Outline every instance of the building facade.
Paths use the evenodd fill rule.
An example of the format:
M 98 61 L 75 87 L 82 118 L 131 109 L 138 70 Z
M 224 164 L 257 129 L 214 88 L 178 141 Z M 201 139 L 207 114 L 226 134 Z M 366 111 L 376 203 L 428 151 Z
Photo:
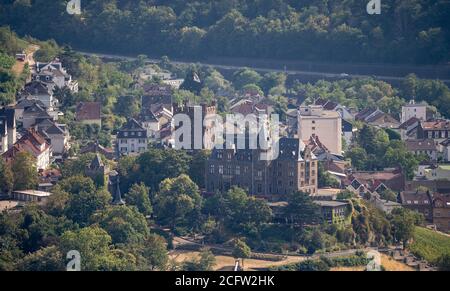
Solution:
M 139 154 L 145 152 L 148 148 L 148 141 L 147 130 L 140 125 L 135 119 L 129 119 L 125 125 L 118 131 L 116 144 L 117 150 L 119 155 L 134 155 Z
M 298 114 L 298 135 L 301 140 L 308 140 L 312 136 L 318 136 L 324 145 L 328 148 L 331 153 L 338 154 L 342 154 L 342 119 L 339 113 L 335 111 L 324 110 L 322 106 L 306 106 L 300 107 Z
M 262 160 L 260 155 L 265 152 L 260 149 L 256 149 L 252 150 L 248 149 L 214 149 L 210 158 L 206 164 L 206 184 L 207 192 L 213 193 L 218 191 L 223 192 L 229 190 L 232 186 L 237 186 L 248 191 L 248 194 L 266 198 L 270 200 L 278 200 L 293 192 L 302 191 L 312 195 L 317 193 L 318 183 L 317 175 L 318 173 L 318 162 L 315 156 L 311 152 L 309 148 L 305 146 L 303 142 L 298 139 L 288 138 L 283 138 L 279 140 L 279 155 L 277 159 L 273 160 Z

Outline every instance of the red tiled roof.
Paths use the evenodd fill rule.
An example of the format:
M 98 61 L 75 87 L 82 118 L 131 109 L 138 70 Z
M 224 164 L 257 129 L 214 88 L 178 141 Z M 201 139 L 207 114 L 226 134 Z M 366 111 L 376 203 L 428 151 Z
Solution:
M 76 114 L 76 118 L 78 121 L 89 120 L 97 120 L 101 119 L 101 104 L 98 102 L 82 102 L 78 104 Z
M 423 129 L 428 130 L 438 130 L 442 129 L 449 130 L 450 128 L 450 121 L 446 120 L 435 120 L 437 121 L 432 121 L 422 122 L 421 125 Z

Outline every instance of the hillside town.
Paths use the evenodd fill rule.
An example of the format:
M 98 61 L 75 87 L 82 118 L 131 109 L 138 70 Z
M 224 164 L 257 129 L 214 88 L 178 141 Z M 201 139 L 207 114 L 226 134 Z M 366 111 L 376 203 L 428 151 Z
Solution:
M 284 70 L 277 69 L 269 63 L 265 68 L 241 66 L 239 60 L 227 59 L 231 65 L 174 60 L 168 57 L 126 56 L 112 54 L 88 53 L 57 42 L 17 34 L 7 26 L 0 26 L 0 271 L 270 271 L 425 271 L 450 270 L 450 92 L 447 82 L 414 74 L 385 78 L 357 73 L 309 73 L 308 78 L 284 65 Z M 81 263 L 72 270 L 66 262 L 72 251 L 81 252 Z M 311 18 L 309 25 L 320 26 L 324 22 Z M 196 49 L 185 43 L 185 51 Z

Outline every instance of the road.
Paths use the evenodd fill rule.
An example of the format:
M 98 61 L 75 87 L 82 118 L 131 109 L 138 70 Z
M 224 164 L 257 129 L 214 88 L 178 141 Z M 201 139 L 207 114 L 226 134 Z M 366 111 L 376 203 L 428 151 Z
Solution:
M 193 63 L 199 64 L 205 66 L 210 66 L 217 69 L 230 70 L 237 70 L 245 68 L 250 68 L 256 71 L 264 73 L 269 72 L 280 72 L 285 73 L 289 75 L 297 75 L 313 77 L 320 79 L 358 78 L 362 78 L 375 77 L 376 79 L 388 82 L 399 82 L 404 80 L 404 77 L 398 77 L 378 75 L 368 75 L 354 74 L 344 75 L 341 73 L 336 73 L 320 72 L 300 70 L 284 70 L 280 69 L 266 68 L 254 66 L 246 66 L 224 65 L 210 63 L 204 62 L 195 62 Z M 77 51 L 86 56 L 97 56 L 101 58 L 113 59 L 130 60 L 135 60 L 138 58 L 128 56 L 87 52 Z M 171 61 L 175 64 L 189 64 L 193 62 L 179 61 Z M 442 79 L 442 81 L 450 85 L 450 79 Z M 159 60 L 155 59 L 150 59 L 150 62 L 159 62 Z
M 36 45 L 30 45 L 26 48 L 25 52 L 27 56 L 27 58 L 25 61 L 21 61 L 17 60 L 12 69 L 12 72 L 18 76 L 22 73 L 25 65 L 27 62 L 30 69 L 34 66 L 35 62 L 34 57 L 34 53 L 40 48 Z

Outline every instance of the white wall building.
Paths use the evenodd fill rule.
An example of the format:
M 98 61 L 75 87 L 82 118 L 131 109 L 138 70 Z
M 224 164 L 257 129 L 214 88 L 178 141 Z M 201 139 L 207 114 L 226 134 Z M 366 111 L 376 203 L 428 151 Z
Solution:
M 339 113 L 335 111 L 324 110 L 322 106 L 314 105 L 300 107 L 298 114 L 298 135 L 301 140 L 308 140 L 312 135 L 318 136 L 321 141 L 330 151 L 332 153 L 342 155 L 342 119 Z
M 414 117 L 420 120 L 425 121 L 427 120 L 427 105 L 424 103 L 418 103 L 416 104 L 414 100 L 411 100 L 410 103 L 402 107 L 401 122 L 402 123 L 403 123 Z

